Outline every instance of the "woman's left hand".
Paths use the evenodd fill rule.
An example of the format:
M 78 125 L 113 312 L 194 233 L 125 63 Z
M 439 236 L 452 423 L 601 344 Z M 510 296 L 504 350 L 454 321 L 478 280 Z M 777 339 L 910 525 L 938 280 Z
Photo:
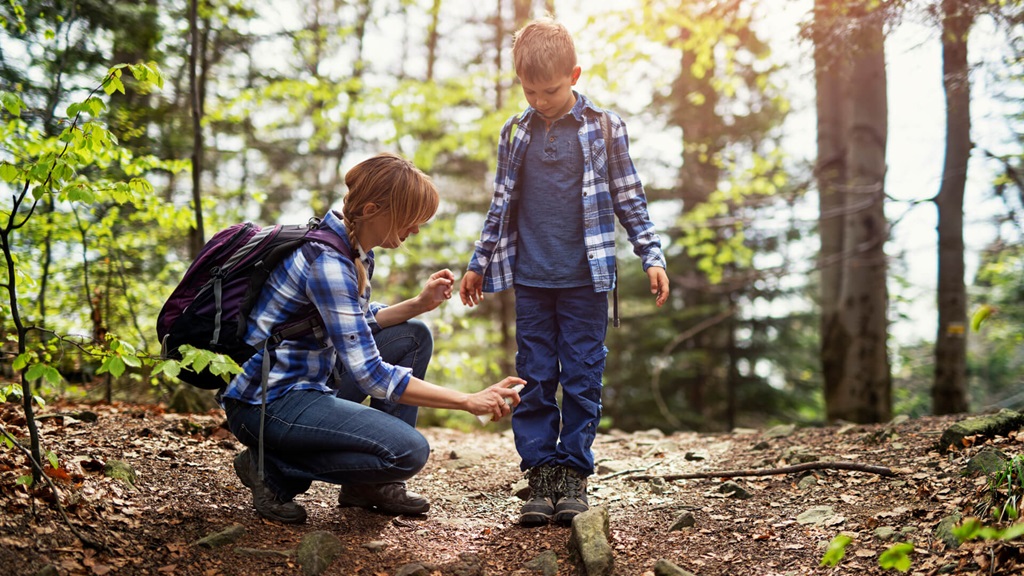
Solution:
M 455 280 L 454 274 L 449 269 L 443 269 L 432 274 L 429 278 L 425 286 L 419 296 L 420 301 L 426 312 L 436 308 L 445 301 L 452 297 L 452 292 Z

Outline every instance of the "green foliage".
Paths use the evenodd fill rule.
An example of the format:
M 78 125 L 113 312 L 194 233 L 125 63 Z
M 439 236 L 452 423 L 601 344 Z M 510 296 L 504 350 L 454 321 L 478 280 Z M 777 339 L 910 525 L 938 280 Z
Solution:
M 830 541 L 821 561 L 819 566 L 835 567 L 843 558 L 847 547 L 853 540 L 850 536 L 843 534 L 838 534 Z
M 910 555 L 914 549 L 914 545 L 909 542 L 902 542 L 893 545 L 886 549 L 879 557 L 879 565 L 884 569 L 895 569 L 901 572 L 906 572 L 910 569 L 911 563 Z
M 969 517 L 964 519 L 962 523 L 953 529 L 953 534 L 962 542 L 974 540 L 991 541 L 1011 541 L 1016 540 L 1024 536 L 1024 522 L 1017 522 L 1002 528 L 984 524 L 977 517 Z
M 1024 502 L 1024 455 L 1019 454 L 1005 462 L 1002 468 L 988 475 L 988 504 L 993 520 L 997 522 L 1014 521 L 1019 520 Z

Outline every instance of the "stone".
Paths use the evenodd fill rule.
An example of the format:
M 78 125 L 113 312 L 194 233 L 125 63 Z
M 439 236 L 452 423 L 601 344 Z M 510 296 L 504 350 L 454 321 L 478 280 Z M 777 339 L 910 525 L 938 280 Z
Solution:
M 524 563 L 523 567 L 528 570 L 541 573 L 545 576 L 556 576 L 558 572 L 557 554 L 552 550 L 545 550 L 536 557 Z
M 612 549 L 609 543 L 609 516 L 607 508 L 600 505 L 576 516 L 572 522 L 572 530 L 570 538 L 570 546 L 583 568 L 582 574 L 589 576 L 611 576 L 613 572 L 614 559 Z
M 746 499 L 751 498 L 752 495 L 737 483 L 733 481 L 726 481 L 721 484 L 718 489 L 718 492 L 725 494 L 729 497 L 740 499 Z
M 686 511 L 678 517 L 676 519 L 669 529 L 669 531 L 678 531 L 683 529 L 692 527 L 696 525 L 696 520 L 692 512 Z
M 798 483 L 798 489 L 803 490 L 807 490 L 812 488 L 816 486 L 818 482 L 817 478 L 812 475 L 808 475 L 800 479 Z
M 782 438 L 787 437 L 793 434 L 796 428 L 795 424 L 786 424 L 784 425 L 780 425 L 774 426 L 765 431 L 763 436 L 766 438 Z
M 804 524 L 823 525 L 830 519 L 835 516 L 835 510 L 830 506 L 821 505 L 823 506 L 815 506 L 799 514 L 796 519 L 799 524 Z
M 345 549 L 338 537 L 327 531 L 314 531 L 302 538 L 297 551 L 297 559 L 305 576 L 317 576 L 323 573 Z
M 1012 410 L 1002 409 L 998 413 L 979 416 L 967 419 L 952 425 L 944 431 L 939 441 L 938 450 L 944 453 L 951 449 L 959 449 L 964 447 L 963 441 L 966 437 L 978 435 L 986 437 L 1003 436 L 1024 426 L 1024 414 Z
M 131 489 L 136 489 L 137 479 L 136 473 L 132 466 L 126 462 L 121 460 L 110 460 L 105 463 L 103 472 L 105 476 L 119 480 L 125 483 Z
M 1005 468 L 1007 463 L 1010 459 L 1005 453 L 997 449 L 986 447 L 973 456 L 966 465 L 965 470 L 965 474 L 981 474 L 988 475 L 999 471 Z
M 206 536 L 195 542 L 193 545 L 208 548 L 218 548 L 222 546 L 236 542 L 244 536 L 246 532 L 245 528 L 239 524 L 234 524 L 221 531 Z
M 655 576 L 694 576 L 694 574 L 684 569 L 665 559 L 660 559 L 655 563 L 654 570 Z
M 963 519 L 960 513 L 955 513 L 942 519 L 936 527 L 933 533 L 934 538 L 941 541 L 950 549 L 955 549 L 959 547 L 961 543 L 959 539 L 953 533 L 953 528 Z

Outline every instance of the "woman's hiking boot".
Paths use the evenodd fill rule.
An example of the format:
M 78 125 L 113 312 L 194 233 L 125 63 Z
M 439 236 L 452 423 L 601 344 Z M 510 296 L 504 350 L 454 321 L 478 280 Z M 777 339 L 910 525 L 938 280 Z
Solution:
M 340 491 L 338 500 L 341 507 L 358 507 L 376 510 L 383 513 L 394 515 L 407 515 L 425 514 L 430 508 L 429 500 L 419 494 L 407 490 L 404 482 L 391 482 L 380 484 L 351 484 L 343 485 Z
M 550 465 L 541 465 L 529 469 L 526 474 L 530 489 L 530 498 L 522 507 L 519 522 L 522 526 L 533 527 L 547 524 L 555 513 L 554 501 L 558 498 L 560 490 L 559 486 L 561 482 L 561 468 Z
M 307 514 L 304 508 L 292 500 L 283 500 L 275 495 L 260 478 L 256 463 L 253 459 L 250 450 L 246 449 L 234 458 L 233 465 L 236 474 L 241 481 L 252 492 L 253 505 L 259 515 L 264 518 L 287 524 L 300 524 L 306 522 Z
M 587 494 L 587 477 L 571 468 L 562 467 L 562 481 L 560 495 L 556 503 L 554 513 L 554 522 L 566 525 L 570 524 L 575 516 L 589 509 Z

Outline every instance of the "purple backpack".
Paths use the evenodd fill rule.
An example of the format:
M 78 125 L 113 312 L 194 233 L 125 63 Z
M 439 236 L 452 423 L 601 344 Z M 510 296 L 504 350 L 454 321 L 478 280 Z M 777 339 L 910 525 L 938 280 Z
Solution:
M 157 319 L 157 331 L 164 358 L 181 359 L 179 347 L 185 344 L 227 355 L 240 364 L 252 356 L 259 348 L 310 333 L 320 334 L 323 324 L 320 314 L 311 306 L 297 313 L 294 320 L 277 327 L 266 342 L 252 345 L 245 342 L 246 320 L 272 270 L 288 255 L 310 240 L 326 244 L 350 260 L 351 249 L 334 231 L 319 228 L 319 219 L 313 217 L 307 225 L 278 225 L 261 227 L 250 222 L 233 225 L 215 234 L 204 246 L 162 308 Z M 213 374 L 205 368 L 200 371 L 182 370 L 177 377 L 190 385 L 206 389 L 221 389 L 227 384 L 222 376 Z

